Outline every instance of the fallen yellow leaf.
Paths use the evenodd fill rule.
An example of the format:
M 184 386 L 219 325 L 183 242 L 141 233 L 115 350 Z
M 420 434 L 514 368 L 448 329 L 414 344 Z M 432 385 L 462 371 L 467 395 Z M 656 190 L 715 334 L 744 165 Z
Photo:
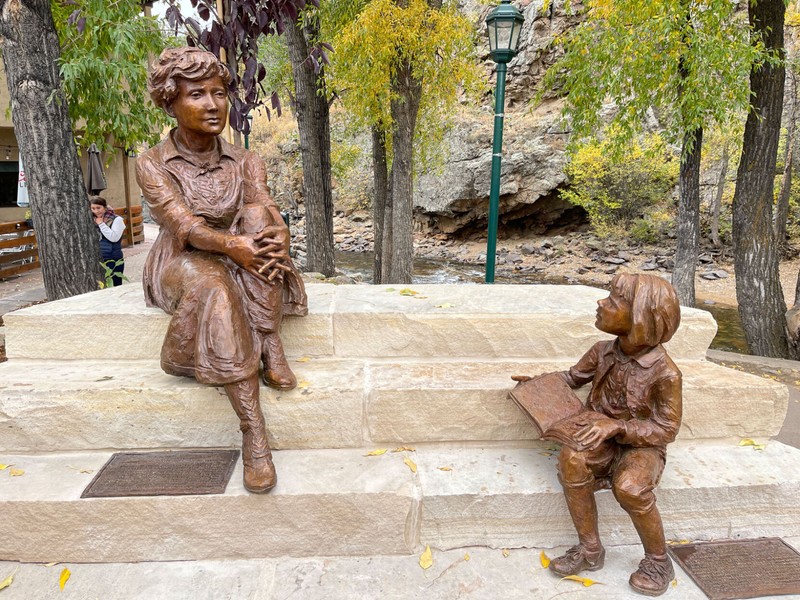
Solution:
M 388 450 L 387 448 L 383 448 L 381 449 L 377 449 L 370 452 L 363 456 L 379 456 L 385 454 Z
M 467 552 L 466 554 L 465 552 L 464 561 L 468 561 L 470 560 L 470 556 Z
M 546 554 L 543 550 L 540 553 L 540 562 L 543 568 L 548 568 L 551 561 L 551 560 Z
M 310 382 L 306 380 L 300 380 L 297 385 L 298 388 L 303 389 L 307 388 L 310 384 Z
M 25 471 L 21 469 L 10 469 L 9 474 L 10 472 L 10 476 L 15 477 L 21 476 L 24 475 Z
M 553 456 L 553 453 L 551 452 L 545 451 L 541 451 L 537 453 L 543 456 L 549 457 Z
M 453 470 L 452 467 L 446 466 L 442 467 L 438 467 L 438 470 L 445 471 L 451 471 Z
M 454 308 L 455 306 L 454 304 L 448 303 L 442 303 L 444 304 L 435 305 L 435 308 L 445 309 L 450 308 Z
M 404 452 L 408 451 L 409 452 L 413 452 L 417 451 L 412 447 L 403 446 L 393 449 L 392 451 L 393 453 Z
M 598 582 L 588 578 L 583 578 L 576 575 L 568 575 L 570 576 L 563 577 L 562 581 L 566 579 L 567 580 L 575 581 L 581 583 L 585 587 L 589 587 L 596 584 L 604 585 L 600 582 Z
M 311 358 L 307 356 L 305 356 L 295 359 L 295 362 L 303 363 L 307 362 L 311 360 Z
M 69 579 L 71 575 L 69 568 L 64 568 L 61 573 L 59 580 L 59 585 L 62 592 L 66 583 Z
M 1 581 L 0 582 L 0 590 L 4 589 L 10 586 L 13 582 L 14 576 L 18 569 L 19 568 L 15 569 L 13 573 Z
M 399 291 L 400 295 L 405 296 L 414 296 L 418 294 L 418 292 L 413 290 L 409 288 L 404 288 Z
M 669 545 L 681 545 L 691 543 L 691 540 L 668 540 L 667 543 Z
M 671 583 L 672 588 L 677 587 L 678 583 L 677 579 L 673 579 Z
M 739 442 L 739 446 L 749 446 L 756 450 L 760 451 L 765 449 L 766 444 L 760 444 L 749 438 L 744 438 Z
M 419 559 L 419 564 L 422 569 L 426 569 L 430 568 L 433 564 L 432 552 L 428 544 L 425 549 L 425 550 L 422 554 Z
M 502 554 L 504 558 L 507 558 L 510 554 L 510 553 L 509 549 L 505 548 L 502 550 Z
M 392 292 L 396 291 L 396 288 L 390 287 L 383 290 L 386 292 Z
M 14 465 L 12 464 L 0 464 L 0 470 L 4 470 Z
M 413 473 L 417 473 L 417 466 L 410 458 L 406 457 L 404 457 L 403 461 L 410 469 Z

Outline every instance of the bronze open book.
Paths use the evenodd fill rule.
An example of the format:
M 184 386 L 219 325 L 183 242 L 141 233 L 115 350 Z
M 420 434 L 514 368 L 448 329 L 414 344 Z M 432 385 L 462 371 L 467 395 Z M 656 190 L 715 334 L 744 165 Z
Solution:
M 542 439 L 558 442 L 567 445 L 575 450 L 584 450 L 583 446 L 575 441 L 574 435 L 585 426 L 606 417 L 585 407 L 560 374 L 556 372 L 542 375 L 525 382 L 520 382 L 509 393 L 510 398 L 529 416 L 539 431 Z

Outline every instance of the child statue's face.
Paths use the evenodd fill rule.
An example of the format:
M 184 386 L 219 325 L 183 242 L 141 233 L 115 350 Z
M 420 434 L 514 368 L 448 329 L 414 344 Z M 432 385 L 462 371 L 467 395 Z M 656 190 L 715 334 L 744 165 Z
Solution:
M 598 306 L 595 325 L 600 330 L 610 334 L 620 336 L 628 334 L 631 330 L 632 324 L 631 306 L 629 302 L 622 297 L 616 290 L 613 290 L 608 297 L 598 301 Z

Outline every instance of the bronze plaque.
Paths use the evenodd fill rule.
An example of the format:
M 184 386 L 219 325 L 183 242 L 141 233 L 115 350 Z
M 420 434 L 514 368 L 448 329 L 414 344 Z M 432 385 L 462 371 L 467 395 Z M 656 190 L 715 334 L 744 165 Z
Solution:
M 148 452 L 116 452 L 101 469 L 82 493 L 81 498 L 141 496 L 223 494 L 240 453 L 235 449 L 215 449 Z
M 734 600 L 776 595 L 800 594 L 800 553 L 779 538 L 760 538 L 747 540 L 733 540 L 713 542 L 701 542 L 670 546 L 669 551 L 686 572 L 711 600 Z

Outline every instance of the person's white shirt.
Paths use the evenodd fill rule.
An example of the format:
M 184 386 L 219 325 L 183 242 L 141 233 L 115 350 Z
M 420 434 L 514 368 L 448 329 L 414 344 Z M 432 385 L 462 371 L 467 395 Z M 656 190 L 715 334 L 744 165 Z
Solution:
M 124 220 L 120 216 L 115 216 L 110 228 L 105 222 L 99 223 L 99 229 L 106 239 L 113 243 L 118 241 L 121 239 L 122 235 L 126 228 Z

